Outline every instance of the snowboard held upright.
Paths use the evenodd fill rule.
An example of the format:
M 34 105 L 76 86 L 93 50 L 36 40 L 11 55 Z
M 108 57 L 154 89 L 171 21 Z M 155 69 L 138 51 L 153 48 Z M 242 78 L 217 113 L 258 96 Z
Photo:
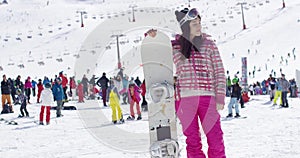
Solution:
M 171 42 L 168 36 L 162 32 L 158 31 L 155 37 L 147 36 L 142 42 L 141 51 L 141 55 L 144 75 L 147 89 L 146 91 L 150 96 L 151 100 L 148 104 L 149 129 L 150 139 L 150 153 L 152 158 L 175 158 L 179 157 L 179 146 L 177 140 L 177 132 L 175 110 L 174 92 L 173 83 L 173 71 L 172 48 Z

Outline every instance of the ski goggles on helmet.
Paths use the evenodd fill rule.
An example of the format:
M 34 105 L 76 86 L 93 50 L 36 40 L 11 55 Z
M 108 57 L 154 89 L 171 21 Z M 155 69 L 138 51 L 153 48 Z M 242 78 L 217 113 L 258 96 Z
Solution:
M 195 9 L 197 8 L 194 8 L 190 10 L 185 14 L 184 18 L 179 21 L 180 26 L 182 26 L 185 22 L 196 19 L 199 14 L 199 12 Z

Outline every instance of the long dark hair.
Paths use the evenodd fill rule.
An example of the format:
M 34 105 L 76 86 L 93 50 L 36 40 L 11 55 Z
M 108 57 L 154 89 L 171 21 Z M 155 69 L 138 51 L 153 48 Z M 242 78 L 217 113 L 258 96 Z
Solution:
M 184 56 L 186 58 L 190 58 L 192 48 L 197 51 L 199 52 L 202 41 L 202 35 L 194 37 L 194 38 L 191 42 L 190 39 L 190 29 L 189 25 L 191 21 L 188 21 L 181 26 L 182 34 L 180 38 L 179 37 L 179 41 L 181 48 L 181 52 Z M 198 18 L 200 18 L 201 20 L 201 18 L 198 14 Z

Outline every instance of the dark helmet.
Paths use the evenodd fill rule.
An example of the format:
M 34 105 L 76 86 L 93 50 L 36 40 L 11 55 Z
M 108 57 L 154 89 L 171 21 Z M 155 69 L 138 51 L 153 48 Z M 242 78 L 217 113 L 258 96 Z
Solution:
M 51 86 L 52 86 L 50 82 L 48 82 L 45 84 L 45 88 L 51 88 Z

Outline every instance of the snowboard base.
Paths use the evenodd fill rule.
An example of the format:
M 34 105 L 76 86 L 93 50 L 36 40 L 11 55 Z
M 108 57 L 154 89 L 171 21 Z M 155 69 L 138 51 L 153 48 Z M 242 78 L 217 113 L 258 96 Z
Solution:
M 78 109 L 74 106 L 63 106 L 61 110 L 76 110 Z M 55 107 L 51 107 L 51 110 L 56 110 L 56 105 Z

